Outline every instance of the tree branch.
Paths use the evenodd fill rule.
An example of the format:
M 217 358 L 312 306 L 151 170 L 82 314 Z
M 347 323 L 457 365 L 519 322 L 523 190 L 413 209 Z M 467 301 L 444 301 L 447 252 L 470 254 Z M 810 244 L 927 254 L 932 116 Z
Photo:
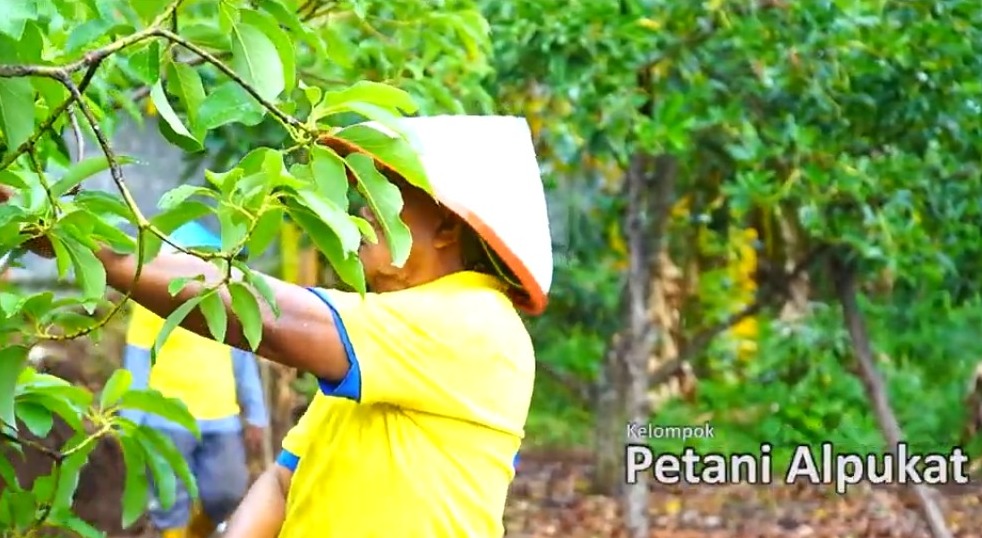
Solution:
M 75 102 L 91 128 L 95 137 L 107 160 L 112 179 L 138 224 L 137 233 L 137 257 L 138 261 L 130 290 L 135 288 L 142 272 L 142 264 L 145 248 L 145 237 L 146 229 L 149 224 L 126 185 L 122 169 L 115 154 L 92 111 L 85 102 L 81 91 L 68 74 L 64 73 L 58 79 L 70 93 L 70 100 Z M 131 291 L 127 291 L 104 318 L 91 326 L 67 335 L 44 335 L 46 339 L 57 340 L 67 340 L 74 339 L 89 333 L 103 326 L 121 310 L 131 295 Z
M 786 298 L 790 291 L 790 284 L 816 263 L 827 251 L 827 247 L 823 245 L 812 250 L 788 273 L 775 284 L 771 283 L 763 288 L 755 301 L 751 304 L 716 324 L 700 331 L 684 345 L 676 358 L 661 365 L 650 377 L 651 385 L 657 385 L 665 381 L 677 372 L 683 363 L 691 360 L 700 353 L 720 334 L 731 328 L 747 318 L 757 314 L 763 309 L 771 305 L 774 301 Z
M 552 365 L 542 361 L 536 361 L 536 369 L 555 382 L 560 386 L 579 403 L 585 406 L 589 406 L 592 399 L 592 394 L 590 385 L 574 375 L 560 369 Z
M 842 252 L 831 258 L 831 267 L 836 290 L 842 307 L 845 322 L 860 369 L 860 376 L 872 405 L 873 410 L 887 443 L 887 451 L 894 454 L 903 438 L 902 430 L 890 405 L 885 383 L 876 366 L 864 318 L 858 304 L 855 268 L 847 261 L 842 258 Z M 947 528 L 942 510 L 931 496 L 931 489 L 921 484 L 913 484 L 911 487 L 933 538 L 952 538 L 952 534 Z

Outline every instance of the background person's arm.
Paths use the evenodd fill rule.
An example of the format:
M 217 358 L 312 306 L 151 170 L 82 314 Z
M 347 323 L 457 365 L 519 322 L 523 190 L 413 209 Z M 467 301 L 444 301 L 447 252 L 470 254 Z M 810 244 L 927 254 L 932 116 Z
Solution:
M 239 506 L 228 521 L 223 537 L 227 538 L 277 538 L 285 518 L 286 498 L 292 478 L 292 471 L 278 464 L 274 464 L 256 480 Z

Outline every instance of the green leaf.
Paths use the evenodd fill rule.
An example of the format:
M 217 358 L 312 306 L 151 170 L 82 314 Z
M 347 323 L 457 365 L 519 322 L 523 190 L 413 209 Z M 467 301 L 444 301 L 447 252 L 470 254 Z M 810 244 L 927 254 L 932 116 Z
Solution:
M 181 31 L 181 35 L 193 43 L 201 46 L 207 49 L 212 49 L 220 51 L 226 51 L 230 50 L 230 41 L 229 34 L 223 31 L 214 24 L 195 23 L 191 23 L 186 25 L 182 25 Z
M 188 200 L 172 209 L 160 212 L 149 220 L 165 234 L 169 234 L 185 223 L 201 218 L 212 213 L 211 208 L 198 200 Z M 154 258 L 159 252 L 163 242 L 153 234 L 146 232 L 143 237 L 145 243 L 143 261 L 148 261 Z
M 401 267 L 408 258 L 413 240 L 409 229 L 400 216 L 403 205 L 403 199 L 398 187 L 387 180 L 375 167 L 374 160 L 363 154 L 351 154 L 345 160 L 356 176 L 360 192 L 377 218 L 391 252 L 392 264 L 396 267 Z
M 198 123 L 203 129 L 211 130 L 232 123 L 240 123 L 247 126 L 254 126 L 260 124 L 265 116 L 265 109 L 236 82 L 230 81 L 219 86 L 206 97 L 198 113 Z
M 234 71 L 253 87 L 261 97 L 267 100 L 274 100 L 284 89 L 284 69 L 275 45 L 260 29 L 248 24 L 239 24 L 232 27 L 232 58 L 231 65 Z
M 136 440 L 126 437 L 118 437 L 119 443 L 121 447 L 125 466 L 125 475 L 122 504 L 122 528 L 126 529 L 133 525 L 145 512 L 147 506 L 149 487 L 146 471 L 146 461 L 142 448 Z
M 100 18 L 96 18 L 85 21 L 73 27 L 65 44 L 64 50 L 67 54 L 72 55 L 88 45 L 92 45 L 108 33 L 113 26 L 113 21 Z
M 95 299 L 105 296 L 107 281 L 106 269 L 93 252 L 81 244 L 74 242 L 65 242 L 65 246 L 71 259 L 77 280 L 81 288 L 84 299 Z
M 103 387 L 100 398 L 100 408 L 105 409 L 117 403 L 124 393 L 128 391 L 132 383 L 132 373 L 125 369 L 121 368 L 114 371 Z
M 36 499 L 32 491 L 17 491 L 12 490 L 4 492 L 4 496 L 8 497 L 10 505 L 10 512 L 14 526 L 21 528 L 25 528 L 32 523 L 37 512 L 37 504 Z
M 227 314 L 225 305 L 219 293 L 213 291 L 204 295 L 200 307 L 213 337 L 217 342 L 224 342 L 227 329 Z
M 242 326 L 243 332 L 253 351 L 257 350 L 262 338 L 263 328 L 262 314 L 258 302 L 253 293 L 245 284 L 238 282 L 232 282 L 228 287 L 232 301 L 232 309 L 239 319 Z
M 166 319 L 161 329 L 156 338 L 153 346 L 151 350 L 151 363 L 155 362 L 157 355 L 169 336 L 198 304 L 201 300 L 200 297 L 194 297 L 181 305 L 172 312 Z
M 357 226 L 346 212 L 332 201 L 310 190 L 305 189 L 297 192 L 297 201 L 309 209 L 312 213 L 316 215 L 330 227 L 340 240 L 342 249 L 347 253 L 358 251 L 361 243 L 361 234 Z
M 57 236 L 52 236 L 50 239 L 53 252 L 54 252 L 57 272 L 59 279 L 64 279 L 67 275 L 72 262 L 71 255 L 63 239 Z
M 320 145 L 314 145 L 311 149 L 311 161 L 310 166 L 312 174 L 318 193 L 335 203 L 345 211 L 349 208 L 348 192 L 349 184 L 344 160 L 333 151 Z
M 0 458 L 0 480 L 2 480 L 6 488 L 12 489 L 16 488 L 19 484 L 17 479 L 16 472 L 12 464 L 12 458 L 8 457 Z M 2 522 L 3 517 L 0 513 L 0 522 Z M 2 442 L 0 446 L 5 446 Z
M 82 538 L 106 538 L 106 533 L 97 529 L 87 522 L 71 513 L 67 513 L 61 522 L 61 525 Z
M 84 431 L 82 419 L 82 407 L 56 394 L 52 394 L 50 386 L 47 390 L 20 396 L 19 400 L 23 402 L 31 402 L 39 405 L 47 409 L 61 417 L 66 423 L 76 431 Z
M 325 92 L 322 105 L 330 109 L 346 109 L 359 112 L 353 105 L 360 104 L 374 105 L 392 114 L 412 114 L 418 111 L 418 105 L 407 92 L 390 85 L 369 81 L 360 81 L 343 90 Z
M 196 195 L 211 198 L 215 198 L 215 193 L 210 189 L 196 185 L 184 184 L 176 187 L 166 192 L 161 198 L 158 203 L 158 208 L 165 211 L 177 209 L 180 206 L 189 198 Z
M 9 147 L 8 151 L 15 149 L 28 140 L 34 131 L 34 105 L 33 88 L 28 78 L 0 78 L 0 130 Z
M 87 462 L 89 457 L 98 444 L 96 440 L 80 446 L 70 455 L 62 461 L 59 471 L 56 490 L 54 495 L 53 510 L 57 511 L 70 509 L 79 483 L 81 471 Z
M 258 256 L 265 252 L 279 234 L 283 223 L 284 213 L 283 209 L 277 207 L 263 212 L 259 218 L 247 243 L 246 246 L 251 254 Z
M 240 14 L 242 23 L 260 30 L 273 44 L 277 52 L 282 68 L 283 90 L 290 93 L 296 86 L 297 71 L 296 66 L 296 49 L 290 36 L 279 26 L 277 22 L 267 15 L 253 10 L 241 9 Z
M 145 448 L 147 452 L 151 452 L 150 448 L 153 447 L 153 452 L 159 455 L 166 461 L 177 476 L 184 484 L 191 498 L 198 498 L 198 490 L 195 478 L 190 469 L 189 464 L 170 438 L 161 432 L 145 425 L 140 425 L 136 431 L 136 437 Z
M 246 237 L 248 232 L 248 223 L 245 218 L 237 208 L 227 203 L 222 203 L 218 210 L 217 214 L 220 224 L 221 247 L 223 252 L 230 252 L 241 244 Z
M 162 509 L 167 510 L 173 506 L 176 500 L 177 484 L 175 473 L 168 461 L 167 457 L 160 450 L 153 439 L 144 434 L 142 429 L 137 429 L 133 437 L 142 449 L 146 461 L 152 474 L 158 500 Z
M 427 192 L 432 194 L 432 187 L 428 181 L 424 167 L 417 154 L 406 139 L 399 137 L 394 137 L 366 125 L 354 125 L 338 131 L 334 136 L 345 140 L 359 147 L 396 172 L 409 183 Z
M 189 277 L 178 277 L 171 280 L 168 285 L 168 292 L 172 297 L 177 295 L 180 291 L 184 289 L 189 282 L 196 281 L 203 281 L 204 277 L 200 275 L 199 276 Z
M 3 347 L 0 351 L 0 421 L 12 426 L 16 426 L 14 402 L 17 380 L 26 363 L 29 350 L 26 346 L 15 345 Z
M 20 0 L 18 1 L 8 1 L 0 2 L 0 33 L 5 34 L 17 41 L 21 39 L 27 21 L 37 20 L 38 12 L 37 0 Z
M 351 219 L 358 227 L 363 237 L 371 244 L 377 244 L 378 238 L 376 231 L 368 221 L 360 217 L 352 216 Z
M 125 409 L 131 409 L 157 415 L 165 419 L 173 422 L 189 430 L 197 436 L 199 432 L 196 419 L 188 412 L 186 405 L 179 399 L 166 397 L 154 389 L 133 389 L 123 394 L 118 403 L 119 407 Z
M 182 104 L 188 118 L 188 123 L 195 139 L 200 141 L 204 139 L 206 131 L 200 124 L 199 115 L 199 110 L 206 98 L 205 90 L 199 72 L 192 67 L 184 63 L 176 62 L 169 62 L 167 66 L 167 88 L 170 94 L 176 96 Z
M 178 147 L 189 152 L 196 152 L 203 149 L 203 145 L 187 128 L 170 105 L 161 81 L 158 81 L 152 88 L 150 94 L 151 99 L 162 121 L 157 122 L 163 136 L 169 141 Z
M 339 239 L 333 230 L 317 217 L 301 206 L 291 204 L 289 208 L 289 214 L 306 233 L 317 247 L 327 258 L 341 279 L 361 293 L 365 293 L 366 287 L 364 269 L 357 255 L 349 255 L 343 250 Z
M 142 82 L 149 86 L 157 83 L 160 79 L 161 72 L 160 63 L 160 46 L 159 41 L 153 40 L 147 45 L 135 51 L 130 57 L 128 62 L 136 77 Z
M 58 197 L 63 195 L 86 179 L 109 168 L 109 160 L 103 155 L 87 158 L 71 166 L 60 179 L 52 185 L 51 190 L 53 196 Z M 120 166 L 138 162 L 137 159 L 126 156 L 117 156 L 116 161 Z
M 345 68 L 351 68 L 354 64 L 354 60 L 358 52 L 355 44 L 348 38 L 341 34 L 341 30 L 337 25 L 324 25 L 322 33 L 326 47 L 326 52 L 328 59 L 340 67 Z
M 51 412 L 43 406 L 32 402 L 20 402 L 16 407 L 16 415 L 33 434 L 39 438 L 45 438 L 48 434 L 53 426 L 53 417 Z

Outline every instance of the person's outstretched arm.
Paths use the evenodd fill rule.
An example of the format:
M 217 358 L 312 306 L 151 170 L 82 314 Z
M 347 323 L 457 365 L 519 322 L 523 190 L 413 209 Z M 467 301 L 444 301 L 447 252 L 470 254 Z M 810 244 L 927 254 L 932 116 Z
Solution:
M 279 464 L 274 464 L 261 475 L 253 484 L 245 497 L 231 517 L 223 534 L 224 538 L 275 538 L 279 533 L 285 517 L 286 498 L 292 477 L 292 472 Z
M 272 289 L 281 314 L 277 319 L 261 299 L 257 297 L 262 313 L 262 341 L 256 353 L 276 362 L 310 372 L 326 380 L 341 381 L 348 372 L 349 363 L 329 309 L 319 298 L 303 287 L 287 283 L 265 275 L 261 275 Z M 133 300 L 164 319 L 186 301 L 201 294 L 205 289 L 222 280 L 218 268 L 212 264 L 190 255 L 178 253 L 168 254 L 163 253 L 142 267 L 139 280 L 134 283 L 137 262 L 135 256 L 118 254 L 106 247 L 96 254 L 105 267 L 109 285 L 122 292 L 130 292 Z M 231 308 L 231 297 L 224 285 L 219 292 L 229 314 L 225 343 L 241 349 L 250 349 L 241 324 Z M 196 308 L 181 323 L 184 328 L 208 338 L 212 338 L 203 314 Z M 173 297 L 167 289 L 171 281 L 181 277 L 192 277 L 204 274 L 204 281 L 191 281 Z

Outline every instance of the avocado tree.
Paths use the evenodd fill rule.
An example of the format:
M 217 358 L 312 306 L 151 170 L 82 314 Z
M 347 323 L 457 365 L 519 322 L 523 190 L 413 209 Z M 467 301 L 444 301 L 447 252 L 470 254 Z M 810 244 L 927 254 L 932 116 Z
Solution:
M 889 452 L 903 439 L 874 359 L 875 344 L 866 333 L 861 304 L 885 283 L 911 300 L 924 293 L 947 293 L 966 301 L 978 287 L 963 281 L 977 263 L 981 184 L 978 163 L 979 109 L 980 13 L 972 4 L 958 0 L 919 2 L 852 1 L 792 2 L 765 0 L 753 2 L 655 0 L 644 2 L 561 5 L 548 2 L 521 2 L 488 10 L 495 31 L 512 32 L 497 45 L 508 50 L 513 85 L 536 84 L 555 101 L 570 100 L 569 121 L 545 130 L 551 147 L 567 153 L 566 161 L 578 162 L 583 153 L 614 159 L 623 173 L 626 244 L 630 254 L 622 296 L 623 330 L 606 355 L 599 400 L 613 406 L 599 412 L 598 427 L 613 423 L 598 440 L 599 485 L 620 481 L 624 420 L 646 419 L 647 389 L 703 354 L 712 338 L 746 318 L 786 302 L 790 284 L 806 274 L 812 277 L 808 300 L 840 305 L 852 350 L 842 360 L 855 361 Z M 670 336 L 651 313 L 661 269 L 655 258 L 663 247 L 674 256 L 708 248 L 698 237 L 714 235 L 713 249 L 731 242 L 732 231 L 750 227 L 759 239 L 756 298 L 735 312 L 700 308 L 697 325 L 685 321 L 679 354 L 651 368 L 651 360 L 657 341 Z M 646 487 L 627 491 L 627 523 L 637 537 L 646 535 Z M 949 536 L 943 518 L 925 486 L 911 488 L 934 536 Z M 700 278 L 697 300 L 705 305 L 735 293 L 733 281 Z M 691 210 L 676 216 L 664 210 L 675 201 L 687 201 Z M 740 370 L 738 362 L 725 362 L 716 367 Z
M 400 193 L 375 167 L 371 157 L 382 160 L 422 189 L 430 188 L 405 140 L 387 138 L 353 123 L 367 119 L 398 129 L 394 120 L 421 107 L 452 109 L 457 101 L 448 97 L 449 78 L 481 77 L 487 43 L 486 22 L 465 2 L 449 2 L 439 11 L 422 1 L 391 3 L 272 0 L 83 0 L 22 1 L 0 4 L 0 182 L 15 193 L 10 202 L 0 206 L 0 250 L 5 264 L 17 263 L 29 239 L 44 236 L 51 240 L 60 277 L 73 275 L 79 293 L 62 296 L 48 292 L 28 293 L 6 284 L 0 294 L 0 436 L 5 451 L 39 450 L 53 460 L 52 472 L 27 486 L 18 482 L 10 459 L 0 459 L 0 526 L 8 536 L 31 536 L 47 528 L 63 528 L 87 537 L 101 534 L 71 511 L 79 474 L 98 438 L 113 437 L 121 445 L 127 470 L 123 504 L 123 527 L 131 525 L 146 509 L 148 467 L 163 505 L 172 503 L 177 478 L 196 489 L 186 464 L 166 439 L 117 415 L 120 409 L 132 408 L 162 415 L 195 431 L 195 423 L 183 404 L 151 390 L 131 390 L 128 372 L 117 370 L 98 395 L 34 369 L 27 361 L 30 348 L 39 342 L 99 337 L 101 328 L 122 309 L 125 300 L 107 304 L 106 274 L 93 253 L 103 245 L 137 256 L 141 264 L 153 259 L 174 229 L 191 220 L 214 214 L 221 225 L 221 249 L 176 249 L 216 264 L 230 276 L 168 316 L 153 352 L 195 306 L 205 314 L 213 337 L 224 342 L 227 315 L 215 290 L 227 286 L 250 345 L 256 349 L 261 335 L 259 303 L 277 309 L 269 288 L 249 268 L 249 259 L 273 243 L 285 219 L 299 227 L 329 261 L 341 280 L 356 290 L 365 291 L 364 273 L 356 252 L 361 240 L 379 241 L 365 220 L 348 214 L 348 189 L 357 189 L 383 224 L 395 259 L 405 259 L 412 241 L 399 217 Z M 160 136 L 191 155 L 213 148 L 222 131 L 277 128 L 278 133 L 231 154 L 227 164 L 207 170 L 207 185 L 184 184 L 163 195 L 156 216 L 144 215 L 133 201 L 125 170 L 138 159 L 115 153 L 110 142 L 118 117 L 127 112 L 139 119 L 143 99 L 160 118 Z M 75 437 L 56 449 L 36 442 L 26 432 L 44 438 L 57 416 L 76 431 Z M 85 179 L 108 170 L 117 190 L 111 193 L 85 189 Z M 423 18 L 446 32 L 424 40 L 403 23 Z M 334 138 L 359 150 L 343 158 L 322 143 Z M 97 158 L 81 158 L 84 140 L 94 141 L 103 153 Z M 465 57 L 441 53 L 449 48 L 467 51 L 468 69 L 458 69 Z M 356 66 L 373 65 L 366 77 L 355 77 Z M 119 231 L 124 222 L 137 231 L 134 238 Z M 397 85 L 422 93 L 420 103 Z M 174 294 L 188 281 L 179 279 L 170 286 Z M 481 101 L 481 94 L 462 94 L 460 98 Z M 231 279 L 233 269 L 241 271 L 242 279 Z

